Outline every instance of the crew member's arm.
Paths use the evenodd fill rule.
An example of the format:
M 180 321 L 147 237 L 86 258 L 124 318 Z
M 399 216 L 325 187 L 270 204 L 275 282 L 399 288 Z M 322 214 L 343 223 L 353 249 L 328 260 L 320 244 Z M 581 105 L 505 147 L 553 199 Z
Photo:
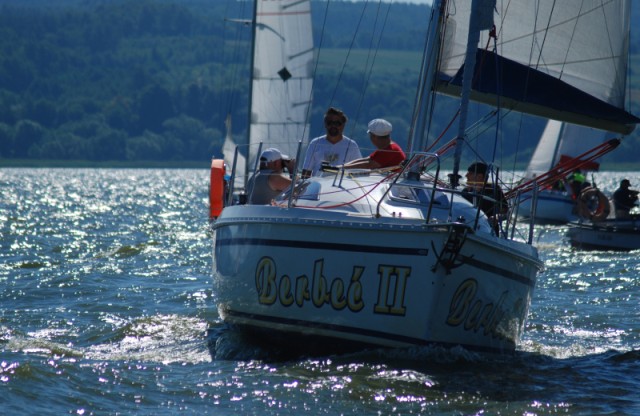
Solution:
M 363 169 L 376 169 L 382 167 L 378 162 L 368 157 L 365 158 L 358 159 L 348 162 L 343 165 L 344 169 L 354 169 L 358 168 Z

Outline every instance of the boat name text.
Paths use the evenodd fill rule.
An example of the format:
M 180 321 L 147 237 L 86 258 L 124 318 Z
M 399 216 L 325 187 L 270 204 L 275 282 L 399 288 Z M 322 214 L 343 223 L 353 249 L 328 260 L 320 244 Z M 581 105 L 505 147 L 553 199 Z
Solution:
M 515 334 L 509 334 L 510 322 L 503 322 L 505 316 L 510 316 L 504 308 L 505 301 L 508 295 L 508 291 L 504 291 L 500 296 L 495 303 L 493 302 L 486 303 L 477 297 L 478 282 L 474 279 L 467 279 L 460 284 L 453 295 L 450 305 L 449 312 L 446 322 L 451 326 L 458 326 L 463 325 L 464 330 L 477 332 L 482 329 L 485 336 L 490 335 L 497 338 L 513 338 Z M 516 302 L 515 309 L 522 305 L 522 302 Z
M 285 274 L 278 277 L 276 264 L 271 257 L 263 257 L 258 262 L 255 275 L 255 281 L 259 303 L 266 305 L 272 305 L 278 302 L 281 306 L 288 307 L 294 305 L 301 307 L 307 302 L 311 302 L 317 307 L 328 305 L 337 310 L 348 309 L 354 312 L 359 312 L 365 307 L 363 296 L 363 285 L 361 281 L 365 268 L 364 266 L 353 266 L 350 278 L 347 283 L 340 277 L 329 279 L 323 275 L 324 259 L 315 260 L 312 276 L 302 275 L 293 278 Z M 407 307 L 404 305 L 407 282 L 411 269 L 407 267 L 388 265 L 378 265 L 379 283 L 377 302 L 374 306 L 374 312 L 379 314 L 396 315 L 404 315 Z

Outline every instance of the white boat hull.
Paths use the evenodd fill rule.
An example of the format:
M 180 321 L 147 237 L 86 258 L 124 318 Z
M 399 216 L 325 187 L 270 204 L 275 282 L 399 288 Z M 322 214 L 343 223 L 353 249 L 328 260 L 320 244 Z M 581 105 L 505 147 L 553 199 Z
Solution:
M 233 206 L 227 207 L 213 227 L 214 255 L 214 286 L 221 316 L 226 322 L 244 327 L 291 334 L 289 341 L 293 347 L 307 335 L 386 347 L 404 347 L 437 343 L 446 346 L 460 345 L 470 349 L 501 352 L 514 350 L 522 332 L 540 264 L 534 247 L 486 235 L 469 234 L 456 255 L 454 250 L 441 256 L 453 261 L 449 266 L 437 260 L 452 231 L 464 232 L 469 227 L 462 225 L 427 225 L 423 223 L 343 216 L 331 218 L 314 210 L 295 208 L 286 209 L 270 206 Z
M 572 221 L 576 221 L 580 218 L 575 214 L 576 206 L 575 200 L 567 193 L 563 192 L 551 191 L 543 190 L 538 193 L 535 214 L 535 222 L 539 224 L 564 224 Z M 523 198 L 519 208 L 519 216 L 522 218 L 530 218 L 531 213 L 532 199 L 527 194 L 527 199 Z
M 577 223 L 571 223 L 567 234 L 572 245 L 576 247 L 583 248 L 619 250 L 631 250 L 640 249 L 640 219 L 636 220 L 626 220 L 622 221 L 610 220 L 594 223 L 587 222 Z

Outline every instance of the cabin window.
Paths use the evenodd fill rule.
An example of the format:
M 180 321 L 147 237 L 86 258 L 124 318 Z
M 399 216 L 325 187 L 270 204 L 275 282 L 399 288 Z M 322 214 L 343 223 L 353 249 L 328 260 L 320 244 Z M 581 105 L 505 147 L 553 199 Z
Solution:
M 416 194 L 411 187 L 405 186 L 400 186 L 396 185 L 391 188 L 390 195 L 392 199 L 400 200 L 404 202 L 419 202 Z
M 391 199 L 401 202 L 408 203 L 406 202 L 422 205 L 429 205 L 431 198 L 432 190 L 423 188 L 399 185 L 395 185 L 391 188 L 390 195 Z M 433 203 L 434 207 L 443 208 L 449 208 L 449 204 L 450 202 L 448 196 L 443 191 L 436 190 Z
M 319 200 L 319 196 L 321 191 L 321 187 L 320 183 L 316 182 L 304 182 L 296 187 L 294 197 L 299 200 L 311 200 L 315 201 Z M 290 194 L 290 190 L 288 190 L 282 195 L 282 199 L 288 199 Z

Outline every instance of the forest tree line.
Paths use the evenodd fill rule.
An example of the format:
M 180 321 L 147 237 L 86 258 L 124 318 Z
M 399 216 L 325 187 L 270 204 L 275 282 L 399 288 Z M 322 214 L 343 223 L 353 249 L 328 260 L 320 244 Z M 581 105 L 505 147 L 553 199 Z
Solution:
M 230 113 L 235 121 L 233 134 L 240 137 L 245 133 L 247 117 L 249 29 L 230 29 L 224 17 L 250 18 L 251 6 L 249 1 L 175 0 L 0 0 L 0 159 L 40 159 L 106 161 L 206 161 L 210 155 L 219 154 L 225 133 L 225 117 Z M 330 102 L 356 113 L 363 122 L 383 114 L 394 114 L 394 131 L 400 136 L 408 130 L 417 79 L 419 61 L 414 66 L 398 61 L 395 76 L 383 75 L 379 80 L 372 76 L 366 103 L 362 104 L 362 74 L 340 72 L 340 92 L 335 91 L 336 68 L 320 68 L 315 78 L 311 135 L 320 134 L 322 115 Z M 312 5 L 314 41 L 325 50 L 364 49 L 370 47 L 372 35 L 365 23 L 354 38 L 354 28 L 362 17 L 363 3 L 332 1 L 330 11 L 325 0 L 313 0 Z M 407 55 L 418 57 L 423 47 L 427 7 L 411 4 L 393 4 L 393 12 L 385 16 L 385 35 L 378 46 L 381 50 L 414 52 Z M 526 140 L 530 149 L 538 138 L 536 128 Z M 628 152 L 616 152 L 621 161 L 632 160 Z M 380 9 L 369 7 L 368 14 L 380 13 Z M 332 30 L 323 28 L 328 20 Z

